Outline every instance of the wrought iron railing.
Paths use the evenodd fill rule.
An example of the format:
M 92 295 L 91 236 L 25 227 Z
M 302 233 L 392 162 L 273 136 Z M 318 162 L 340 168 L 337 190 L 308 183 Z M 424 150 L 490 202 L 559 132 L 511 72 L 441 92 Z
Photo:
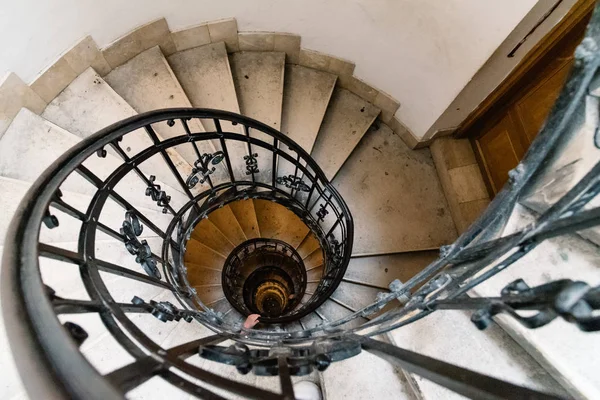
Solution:
M 366 350 L 466 396 L 492 398 L 554 398 L 369 338 L 419 320 L 440 309 L 474 310 L 472 321 L 481 329 L 486 328 L 495 314 L 506 313 L 533 329 L 560 317 L 586 331 L 600 330 L 600 289 L 578 281 L 562 280 L 531 288 L 519 279 L 506 287 L 498 297 L 470 298 L 467 293 L 529 253 L 544 241 L 600 225 L 600 210 L 594 201 L 600 190 L 600 164 L 596 158 L 591 168 L 556 202 L 523 229 L 503 237 L 504 229 L 516 206 L 534 186 L 550 174 L 551 161 L 569 148 L 588 97 L 595 93 L 599 79 L 600 14 L 596 10 L 584 41 L 577 51 L 574 69 L 546 124 L 505 187 L 482 216 L 453 245 L 443 248 L 439 258 L 406 282 L 395 281 L 373 303 L 338 320 L 295 331 L 238 331 L 201 301 L 187 280 L 183 259 L 187 239 L 197 222 L 219 206 L 243 198 L 263 198 L 278 202 L 296 213 L 316 234 L 325 253 L 325 274 L 304 312 L 315 309 L 336 289 L 351 256 L 353 231 L 350 212 L 309 155 L 282 134 L 258 122 L 225 111 L 191 109 L 162 110 L 136 116 L 109 127 L 80 143 L 59 159 L 36 181 L 22 202 L 10 228 L 3 261 L 2 304 L 12 348 L 21 371 L 33 383 L 28 387 L 33 397 L 118 398 L 156 375 L 195 395 L 219 397 L 187 377 L 251 398 L 292 398 L 291 375 L 326 369 L 331 362 L 342 360 Z M 59 322 L 57 315 L 93 312 L 135 361 L 102 377 L 76 348 L 85 340 L 85 327 Z M 162 321 L 181 320 L 204 324 L 216 334 L 168 349 L 163 349 L 127 317 L 132 313 L 151 313 Z M 52 259 L 78 266 L 89 300 L 62 298 L 46 285 L 39 268 L 41 259 Z M 180 304 L 146 301 L 138 296 L 126 303 L 115 301 L 102 276 L 107 273 L 172 291 Z M 195 355 L 233 365 L 241 372 L 280 376 L 282 395 L 216 375 L 185 361 Z M 67 249 L 40 242 L 41 227 L 56 228 L 61 221 L 54 209 L 81 222 L 76 249 Z M 141 180 L 145 193 L 162 212 L 172 216 L 164 229 L 128 199 L 118 186 L 132 175 Z M 96 246 L 100 233 L 121 241 L 146 273 L 137 272 L 97 257 Z M 79 210 L 61 198 L 60 186 L 74 175 L 82 177 L 96 189 L 87 210 Z M 161 158 L 187 198 L 180 203 L 157 182 L 165 177 L 153 176 L 147 163 L 153 156 Z M 99 176 L 85 163 L 94 157 L 107 157 L 106 145 L 123 161 L 106 177 Z M 102 221 L 102 209 L 109 199 L 124 209 L 125 221 L 117 229 Z M 198 160 L 188 172 L 174 161 L 172 148 L 192 146 Z M 142 128 L 152 143 L 134 154 L 124 145 L 128 135 L 139 135 Z M 185 133 L 161 140 L 152 125 L 161 123 L 182 128 Z M 144 229 L 150 230 L 163 241 L 159 256 L 143 236 Z M 372 317 L 367 323 L 349 329 L 346 324 L 360 316 Z M 195 131 L 189 127 L 200 119 L 209 132 Z M 226 349 L 214 345 L 231 338 L 238 343 Z M 259 345 L 270 349 L 251 350 L 245 345 Z M 520 310 L 537 311 L 533 316 L 521 314 Z M 395 305 L 382 313 L 383 306 Z
M 261 238 L 255 238 L 242 243 L 231 252 L 223 267 L 222 274 L 222 287 L 228 301 L 235 309 L 244 315 L 255 313 L 261 314 L 261 323 L 280 323 L 292 321 L 299 319 L 296 314 L 302 310 L 301 300 L 306 290 L 307 278 L 306 270 L 302 258 L 294 248 L 281 240 Z M 266 316 L 254 307 L 249 306 L 253 303 L 252 283 L 264 281 L 259 275 L 275 275 L 281 282 L 287 291 L 284 308 L 280 316 L 274 317 Z

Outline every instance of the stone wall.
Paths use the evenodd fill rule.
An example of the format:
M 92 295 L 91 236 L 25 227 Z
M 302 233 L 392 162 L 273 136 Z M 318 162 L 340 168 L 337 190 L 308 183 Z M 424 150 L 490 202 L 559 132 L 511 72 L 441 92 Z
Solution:
M 489 196 L 473 151 L 468 139 L 441 138 L 434 141 L 430 146 L 431 153 L 436 166 L 441 183 L 449 205 L 452 216 L 459 234 L 465 231 L 486 208 L 490 202 Z

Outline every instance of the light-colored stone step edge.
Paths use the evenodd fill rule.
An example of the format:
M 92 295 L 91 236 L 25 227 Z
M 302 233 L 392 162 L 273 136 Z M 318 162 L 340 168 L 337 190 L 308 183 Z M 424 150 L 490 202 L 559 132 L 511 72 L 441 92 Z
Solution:
M 295 34 L 274 32 L 238 32 L 236 18 L 230 18 L 206 22 L 184 29 L 170 32 L 166 19 L 162 18 L 133 29 L 101 50 L 91 36 L 86 36 L 63 54 L 37 77 L 30 86 L 32 91 L 26 89 L 24 83 L 13 73 L 8 85 L 0 82 L 0 135 L 3 126 L 7 125 L 21 107 L 29 107 L 38 114 L 43 106 L 43 102 L 48 103 L 70 83 L 78 75 L 89 67 L 93 67 L 101 76 L 105 76 L 114 68 L 125 63 L 142 52 L 158 45 L 165 55 L 212 43 L 225 42 L 228 52 L 244 51 L 285 51 L 287 62 L 327 72 L 338 75 L 340 86 L 349 90 L 382 109 L 382 119 L 386 122 L 390 122 L 411 148 L 419 144 L 419 140 L 393 116 L 399 108 L 399 102 L 389 95 L 354 76 L 354 64 L 340 58 L 310 50 L 301 48 L 301 37 Z
M 309 255 L 303 259 L 304 264 L 307 271 L 309 271 L 313 269 L 318 268 L 322 266 L 324 262 L 324 256 L 322 250 L 319 248 L 314 251 Z
M 398 367 L 375 355 L 363 350 L 359 355 L 334 363 L 326 370 L 319 373 L 322 383 L 321 387 L 324 397 L 328 400 L 357 399 L 357 400 L 380 399 L 421 400 L 422 398 L 416 395 L 406 377 Z M 383 337 L 379 336 L 374 338 L 381 341 Z
M 78 143 L 82 139 L 23 107 L 18 113 L 8 129 L 0 139 L 0 174 L 7 177 L 33 183 L 44 170 L 66 151 Z M 120 181 L 114 191 L 124 196 L 132 205 L 153 210 L 158 206 L 149 197 L 145 196 L 146 185 L 140 178 L 131 173 Z M 89 157 L 83 164 L 102 180 L 111 172 L 123 163 L 112 155 L 108 155 L 102 159 L 95 156 Z M 78 193 L 92 195 L 96 192 L 97 188 L 88 182 L 78 174 L 71 174 L 61 185 L 61 189 Z M 181 201 L 182 194 L 164 183 L 160 182 L 164 190 L 173 195 L 173 201 Z M 139 193 L 139 196 L 132 196 L 128 193 Z M 30 161 L 35 158 L 35 162 Z
M 380 113 L 380 109 L 351 92 L 342 88 L 335 88 L 312 151 L 311 156 L 321 168 L 331 182 L 362 139 L 367 133 Z
M 382 254 L 403 251 L 414 251 L 451 244 L 457 237 L 455 225 L 439 177 L 430 149 L 411 150 L 403 142 L 386 124 L 380 124 L 378 129 L 371 129 L 365 134 L 347 159 L 333 181 L 333 185 L 344 199 L 347 205 L 354 213 L 354 242 L 352 250 L 354 254 Z
M 312 269 L 307 271 L 307 281 L 308 283 L 319 282 L 319 281 L 323 274 L 323 265 L 319 266 L 321 267 L 312 268 Z
M 139 113 L 166 108 L 183 108 L 192 106 L 184 91 L 159 47 L 155 46 L 139 54 L 113 70 L 103 78 L 109 85 Z M 175 121 L 175 125 L 170 126 L 164 121 L 152 125 L 157 134 L 166 139 L 187 134 L 181 121 Z M 197 155 L 192 144 L 187 143 L 173 148 L 192 166 L 197 159 Z M 215 149 L 210 141 L 195 142 L 200 153 L 214 153 Z M 192 132 L 204 132 L 203 126 L 198 120 L 192 119 L 187 123 Z M 204 188 L 210 188 L 205 183 Z
M 348 282 L 361 283 L 384 289 L 388 288 L 389 283 L 396 279 L 405 282 L 432 262 L 438 258 L 439 254 L 438 248 L 430 250 L 413 251 L 361 256 L 352 255 L 344 277 Z
M 282 113 L 281 131 L 301 146 L 306 152 L 310 154 L 317 136 L 333 92 L 337 78 L 337 76 L 329 73 L 298 65 L 287 64 L 284 79 L 284 95 Z M 288 168 L 279 168 L 279 176 L 293 174 L 293 170 L 290 164 Z
M 484 331 L 478 330 L 470 320 L 471 313 L 459 310 L 439 310 L 417 321 L 390 332 L 390 337 L 399 347 L 508 382 L 555 395 L 561 398 L 571 398 L 560 384 L 531 356 L 497 325 L 493 324 Z M 462 399 L 465 398 L 416 374 L 412 374 L 418 384 L 419 390 L 425 399 Z M 443 326 L 443 334 L 439 333 Z M 595 397 L 579 397 L 583 398 L 597 398 Z
M 191 234 L 192 237 L 221 255 L 227 257 L 235 247 L 234 245 L 220 229 L 209 219 L 205 218 L 197 224 Z
M 194 107 L 224 110 L 239 114 L 240 110 L 225 42 L 218 42 L 189 49 L 175 53 L 167 58 L 169 64 L 191 103 Z M 227 141 L 227 147 L 235 179 L 247 179 L 243 157 L 247 154 L 247 147 L 243 142 L 235 141 Z M 223 131 L 242 133 L 241 126 L 233 126 L 232 123 L 223 121 L 221 125 Z M 215 131 L 214 122 L 210 119 L 205 119 L 201 121 L 206 131 Z M 218 139 L 214 139 L 213 144 L 216 149 L 221 149 L 221 144 Z
M 186 250 L 184 256 L 184 261 L 207 267 L 213 269 L 222 269 L 226 259 L 225 257 L 198 241 L 192 238 L 186 243 Z
M 221 298 L 225 296 L 221 285 L 208 287 L 191 285 L 193 288 L 197 288 L 197 294 L 201 301 L 206 305 L 221 299 Z
M 320 248 L 320 244 L 318 240 L 313 232 L 309 230 L 304 238 L 300 244 L 296 248 L 296 250 L 302 258 L 306 257 L 308 255 L 318 248 Z
M 288 63 L 302 66 L 330 73 L 338 76 L 340 86 L 358 95 L 382 110 L 382 120 L 386 123 L 390 121 L 401 104 L 391 96 L 354 76 L 353 74 L 355 67 L 355 63 L 331 55 L 307 49 L 301 47 L 301 38 L 297 35 L 274 32 L 238 32 L 239 51 L 285 51 Z
M 134 116 L 138 113 L 98 75 L 92 68 L 88 68 L 74 80 L 47 106 L 41 116 L 79 137 L 86 138 L 98 131 L 120 120 Z M 139 167 L 147 176 L 153 175 L 181 193 L 185 192 L 177 179 L 172 173 L 162 156 L 158 153 L 141 163 Z M 129 156 L 135 155 L 154 144 L 145 131 L 141 128 L 123 136 L 120 146 L 124 153 Z M 187 176 L 191 173 L 191 166 L 176 152 L 172 149 L 167 149 L 168 156 L 180 174 Z M 107 152 L 119 158 L 119 154 L 113 149 L 107 146 Z M 163 139 L 157 134 L 158 139 Z
M 260 230 L 261 236 L 265 238 L 271 238 L 281 240 L 295 248 L 299 246 L 310 230 L 296 214 L 282 205 L 267 200 L 255 199 L 254 206 L 258 223 Z
M 432 247 L 417 247 L 400 251 L 394 252 L 368 252 L 352 253 L 352 257 L 360 258 L 365 257 L 372 257 L 389 255 L 398 254 L 402 254 L 420 252 L 435 251 L 439 251 L 439 247 L 434 246 Z
M 229 240 L 234 246 L 238 246 L 248 239 L 229 205 L 225 205 L 225 206 L 214 211 L 209 214 L 208 217 Z
M 0 209 L 4 211 L 0 217 L 0 246 L 4 243 L 7 228 L 20 202 L 27 191 L 31 186 L 30 182 L 0 176 L 0 193 L 4 193 L 0 200 Z M 80 220 L 58 210 L 52 205 L 50 209 L 51 214 L 58 218 L 59 226 L 53 229 L 46 228 L 43 224 L 40 229 L 40 241 L 44 243 L 66 242 L 78 240 L 78 236 L 81 224 Z M 104 206 L 99 222 L 118 232 L 124 219 L 125 210 L 113 202 L 109 202 Z M 84 213 L 92 198 L 89 195 L 62 190 L 62 200 L 70 206 Z M 169 219 L 158 211 L 139 207 L 138 210 L 155 222 L 158 219 Z M 146 227 L 138 238 L 158 237 L 158 235 Z
M 342 303 L 333 300 L 329 298 L 321 305 L 319 307 L 316 311 L 318 314 L 328 321 L 336 321 L 345 317 L 354 312 Z M 349 329 L 358 327 L 369 321 L 366 317 L 359 316 L 341 325 L 341 329 Z
M 342 280 L 330 298 L 333 301 L 344 307 L 352 312 L 355 312 L 376 302 L 379 294 L 382 293 L 388 293 L 388 290 L 373 287 L 359 283 L 349 282 Z M 400 306 L 400 303 L 394 302 L 390 302 L 380 310 L 366 317 L 369 320 L 377 317 L 382 314 Z
M 285 52 L 263 52 L 241 51 L 229 55 L 229 59 L 241 113 L 246 116 L 261 121 L 277 130 L 281 130 L 281 119 L 283 99 L 285 64 Z
M 277 130 L 281 130 L 281 122 L 285 66 L 285 53 L 279 52 L 264 52 L 243 51 L 229 54 L 229 62 L 241 115 L 260 121 Z M 270 150 L 257 146 L 253 146 L 252 151 L 256 156 L 258 172 L 253 175 L 258 182 L 271 182 L 273 163 L 273 154 Z M 249 130 L 250 136 L 268 143 L 273 144 L 273 138 L 257 130 Z
M 251 239 L 262 237 L 260 226 L 258 221 L 254 203 L 252 199 L 247 199 L 243 200 L 239 200 L 228 204 L 228 205 L 236 219 L 246 238 Z
M 195 287 L 221 286 L 221 279 L 222 271 L 212 268 L 201 266 L 203 265 L 187 262 L 185 264 L 187 268 L 188 280 L 193 283 Z
M 597 333 L 580 331 L 574 324 L 565 321 L 559 317 L 548 325 L 537 329 L 528 329 L 510 316 L 498 314 L 493 320 L 528 354 L 534 359 L 575 398 L 595 399 L 600 397 L 600 380 L 594 371 L 598 370 L 598 358 L 588 355 L 600 353 L 600 343 L 597 339 Z M 531 287 L 563 279 L 585 282 L 593 287 L 598 281 L 598 265 L 600 265 L 600 253 L 597 245 L 574 234 L 570 234 L 546 240 L 539 244 L 525 256 L 497 275 L 483 282 L 468 293 L 475 297 L 486 297 L 497 296 L 505 285 L 517 279 L 522 279 Z M 516 205 L 502 235 L 506 236 L 522 230 L 535 221 L 536 214 L 522 205 Z

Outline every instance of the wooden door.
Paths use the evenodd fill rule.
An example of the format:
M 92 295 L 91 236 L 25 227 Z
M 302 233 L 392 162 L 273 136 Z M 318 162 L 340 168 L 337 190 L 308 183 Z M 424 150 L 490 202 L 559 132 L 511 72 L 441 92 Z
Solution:
M 517 166 L 542 126 L 562 88 L 573 63 L 573 52 L 583 37 L 589 17 L 589 15 L 572 28 L 515 86 L 507 95 L 500 99 L 495 106 L 490 109 L 470 131 L 469 135 L 491 197 L 495 196 L 502 188 L 508 179 L 508 172 Z

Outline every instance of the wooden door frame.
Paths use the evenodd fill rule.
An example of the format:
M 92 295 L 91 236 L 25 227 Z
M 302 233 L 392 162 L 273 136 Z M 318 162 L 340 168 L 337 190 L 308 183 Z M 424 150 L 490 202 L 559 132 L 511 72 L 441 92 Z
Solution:
M 517 91 L 523 88 L 519 85 L 526 80 L 527 76 L 535 72 L 536 67 L 545 59 L 562 39 L 585 18 L 590 15 L 594 8 L 597 0 L 579 0 L 556 26 L 541 40 L 537 43 L 506 78 L 499 84 L 497 88 L 484 99 L 478 106 L 459 126 L 452 135 L 456 138 L 464 138 L 473 136 L 476 132 L 481 130 L 484 125 L 488 125 L 491 116 L 499 114 L 502 108 L 508 107 L 507 103 Z

